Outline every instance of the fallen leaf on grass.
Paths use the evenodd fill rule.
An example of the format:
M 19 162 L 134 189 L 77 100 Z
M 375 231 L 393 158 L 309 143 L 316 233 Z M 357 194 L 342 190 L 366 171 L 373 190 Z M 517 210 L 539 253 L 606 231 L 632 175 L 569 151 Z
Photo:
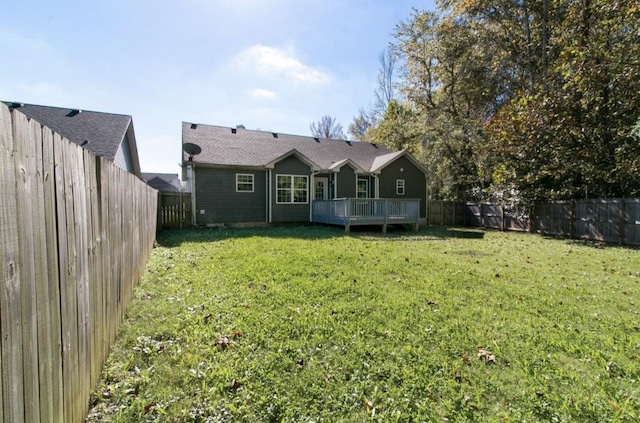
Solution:
M 148 414 L 153 410 L 156 405 L 156 403 L 154 402 L 148 403 L 150 404 L 145 405 L 144 410 L 144 414 Z
M 478 359 L 480 360 L 484 360 L 488 363 L 496 363 L 496 357 L 490 351 L 480 348 L 478 351 Z
M 243 386 L 243 384 L 235 379 L 234 378 L 228 387 L 229 392 L 230 391 L 235 391 L 239 389 Z

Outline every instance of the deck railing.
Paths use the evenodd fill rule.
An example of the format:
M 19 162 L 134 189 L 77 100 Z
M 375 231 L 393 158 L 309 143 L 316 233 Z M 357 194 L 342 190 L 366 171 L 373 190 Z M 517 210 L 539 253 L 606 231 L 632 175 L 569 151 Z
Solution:
M 420 199 L 368 199 L 340 198 L 342 199 L 313 201 L 312 208 L 312 222 L 345 226 L 347 232 L 352 225 L 382 225 L 385 231 L 388 224 L 407 224 L 418 225 L 420 217 Z

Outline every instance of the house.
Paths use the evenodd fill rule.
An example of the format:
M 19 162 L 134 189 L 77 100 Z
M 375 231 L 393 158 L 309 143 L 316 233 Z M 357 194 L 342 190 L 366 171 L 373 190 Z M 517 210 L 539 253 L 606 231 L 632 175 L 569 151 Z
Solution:
M 181 183 L 178 174 L 156 173 L 142 173 L 142 179 L 150 186 L 161 192 L 168 193 L 174 193 L 182 191 L 181 187 Z
M 191 186 L 195 225 L 212 225 L 234 223 L 314 222 L 313 204 L 336 199 L 414 199 L 419 208 L 419 218 L 426 218 L 427 170 L 407 151 L 393 152 L 380 145 L 370 143 L 318 138 L 183 122 L 182 129 L 183 151 L 182 160 L 184 180 Z
M 29 119 L 33 119 L 72 142 L 97 155 L 112 161 L 119 167 L 141 178 L 141 174 L 134 130 L 131 116 L 125 115 L 56 107 L 10 102 L 3 102 L 12 110 L 17 109 Z

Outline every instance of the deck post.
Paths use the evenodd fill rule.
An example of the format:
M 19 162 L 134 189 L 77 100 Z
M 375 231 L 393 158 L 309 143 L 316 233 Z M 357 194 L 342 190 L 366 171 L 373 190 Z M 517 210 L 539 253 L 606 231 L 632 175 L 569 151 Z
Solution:
M 345 233 L 348 233 L 346 234 L 350 233 L 350 225 L 346 224 L 345 227 Z
M 387 225 L 386 223 L 382 225 L 382 233 L 385 234 L 387 233 Z

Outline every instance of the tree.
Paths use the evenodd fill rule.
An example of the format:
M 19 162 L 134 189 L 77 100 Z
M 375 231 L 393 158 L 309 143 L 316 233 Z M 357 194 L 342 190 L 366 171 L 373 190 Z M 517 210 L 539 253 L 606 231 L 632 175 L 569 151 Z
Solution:
M 394 78 L 396 59 L 390 48 L 386 48 L 380 53 L 378 58 L 379 64 L 379 68 L 377 78 L 377 86 L 374 92 L 375 98 L 375 102 L 374 111 L 378 116 L 382 116 L 385 112 L 390 102 L 395 99 Z
M 392 50 L 401 64 L 398 86 L 403 96 L 403 104 L 412 109 L 411 130 L 419 132 L 426 166 L 432 171 L 431 193 L 443 198 L 511 192 L 524 201 L 605 196 L 635 196 L 639 191 L 640 140 L 629 132 L 640 116 L 640 13 L 636 0 L 571 0 L 564 2 L 517 0 L 438 0 L 439 13 L 414 10 L 409 19 L 397 26 Z
M 414 122 L 415 115 L 409 106 L 402 104 L 395 100 L 391 100 L 386 110 L 382 119 L 376 128 L 371 129 L 370 135 L 370 141 L 384 145 L 392 150 L 405 150 L 416 156 L 421 156 L 421 141 L 415 127 Z
M 348 132 L 351 138 L 351 139 L 359 141 L 367 141 L 367 133 L 370 129 L 375 127 L 377 123 L 377 119 L 375 117 L 373 113 L 368 113 L 361 107 L 358 111 L 358 115 L 354 117 L 352 123 L 349 124 L 348 128 Z
M 311 122 L 310 127 L 311 132 L 314 137 L 322 138 L 343 139 L 345 138 L 343 131 L 342 125 L 337 122 L 335 118 L 328 115 L 324 115 L 318 122 Z

